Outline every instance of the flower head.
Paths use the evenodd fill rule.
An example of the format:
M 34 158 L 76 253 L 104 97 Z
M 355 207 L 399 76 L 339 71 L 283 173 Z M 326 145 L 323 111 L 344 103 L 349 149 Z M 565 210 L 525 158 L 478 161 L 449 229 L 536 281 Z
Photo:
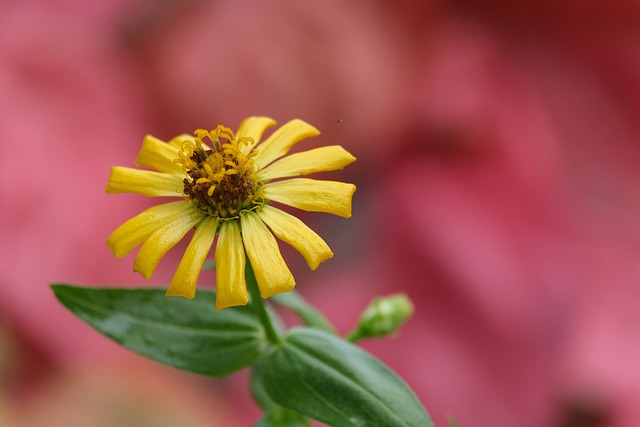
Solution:
M 151 197 L 160 196 L 176 197 L 180 200 L 151 207 L 123 224 L 110 235 L 108 245 L 116 257 L 122 257 L 141 244 L 133 269 L 149 280 L 162 257 L 195 227 L 195 231 L 166 293 L 193 299 L 201 268 L 218 235 L 215 246 L 217 309 L 246 304 L 248 300 L 245 278 L 245 264 L 248 257 L 263 298 L 294 289 L 295 281 L 281 254 L 274 235 L 292 246 L 302 254 L 312 270 L 334 255 L 324 240 L 297 218 L 273 206 L 274 202 L 309 211 L 330 213 L 344 217 L 351 217 L 351 200 L 356 187 L 352 184 L 295 177 L 312 173 L 341 169 L 356 159 L 340 146 L 327 146 L 285 156 L 297 142 L 320 134 L 317 129 L 301 120 L 295 119 L 282 126 L 261 143 L 264 130 L 276 124 L 272 119 L 264 117 L 249 117 L 242 122 L 237 133 L 221 125 L 212 131 L 196 130 L 194 136 L 182 135 L 165 142 L 150 136 L 145 138 L 136 163 L 154 171 L 114 166 L 106 189 L 107 193 L 135 193 Z

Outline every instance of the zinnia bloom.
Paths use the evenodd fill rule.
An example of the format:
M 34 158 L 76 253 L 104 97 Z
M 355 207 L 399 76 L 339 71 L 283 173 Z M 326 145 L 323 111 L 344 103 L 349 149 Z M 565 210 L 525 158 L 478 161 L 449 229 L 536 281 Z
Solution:
M 122 257 L 141 244 L 133 269 L 147 279 L 151 277 L 161 258 L 192 229 L 196 229 L 166 293 L 193 299 L 202 266 L 218 234 L 215 251 L 217 299 L 216 309 L 246 304 L 249 299 L 245 279 L 245 264 L 248 257 L 263 298 L 294 289 L 295 281 L 281 254 L 274 235 L 292 246 L 302 254 L 312 270 L 334 255 L 324 240 L 297 218 L 273 206 L 272 201 L 307 211 L 332 213 L 346 218 L 351 217 L 351 200 L 356 187 L 352 184 L 303 178 L 279 179 L 341 169 L 356 159 L 340 146 L 327 146 L 285 156 L 297 142 L 320 134 L 316 128 L 298 119 L 288 122 L 259 144 L 264 131 L 276 123 L 268 117 L 249 117 L 243 121 L 235 134 L 228 128 L 220 126 L 211 131 L 196 130 L 194 136 L 182 135 L 166 142 L 147 135 L 135 163 L 156 170 L 152 171 L 113 166 L 106 193 L 135 193 L 147 196 L 177 197 L 181 200 L 152 207 L 126 222 L 112 233 L 107 244 L 116 257 Z

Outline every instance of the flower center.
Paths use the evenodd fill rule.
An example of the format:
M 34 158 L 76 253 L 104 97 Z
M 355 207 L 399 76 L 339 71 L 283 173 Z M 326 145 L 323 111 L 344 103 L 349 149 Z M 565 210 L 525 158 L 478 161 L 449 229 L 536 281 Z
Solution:
M 254 143 L 253 139 L 248 137 L 236 139 L 233 132 L 228 128 L 219 125 L 215 130 L 209 131 L 199 129 L 194 132 L 195 141 L 185 141 L 179 154 L 180 158 L 175 161 L 182 164 L 186 174 L 184 181 L 184 194 L 187 200 L 195 205 L 206 214 L 221 219 L 238 219 L 241 212 L 255 209 L 265 201 L 262 189 L 263 184 L 256 176 L 253 151 L 246 155 L 240 150 L 241 145 L 250 145 Z M 205 139 L 209 140 L 211 146 L 204 144 Z

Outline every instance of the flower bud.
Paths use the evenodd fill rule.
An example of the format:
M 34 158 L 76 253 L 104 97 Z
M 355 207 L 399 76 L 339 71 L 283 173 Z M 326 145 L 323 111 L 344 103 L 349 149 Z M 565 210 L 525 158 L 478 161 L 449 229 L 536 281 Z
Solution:
M 353 342 L 363 338 L 381 337 L 395 333 L 413 314 L 414 307 L 410 299 L 403 292 L 385 297 L 379 297 L 374 299 L 362 315 L 360 321 L 356 330 L 350 334 L 348 339 Z

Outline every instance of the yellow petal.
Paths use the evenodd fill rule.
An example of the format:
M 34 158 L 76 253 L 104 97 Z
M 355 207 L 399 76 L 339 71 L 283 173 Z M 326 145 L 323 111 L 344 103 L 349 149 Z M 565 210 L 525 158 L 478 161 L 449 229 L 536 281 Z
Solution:
M 194 298 L 196 291 L 196 287 L 203 264 L 212 246 L 214 239 L 217 226 L 217 219 L 212 217 L 206 217 L 197 228 L 173 277 L 166 293 L 167 296 L 181 296 L 190 299 Z
M 216 247 L 215 257 L 216 261 L 216 310 L 220 310 L 227 307 L 233 306 L 246 305 L 249 299 L 245 278 L 245 268 L 246 258 L 239 226 L 237 221 L 226 221 L 222 223 Z
M 186 141 L 195 142 L 195 138 L 193 135 L 187 134 L 181 134 L 166 142 L 170 145 L 178 149 L 182 149 L 183 143 Z
M 305 175 L 318 172 L 324 172 L 338 170 L 343 168 L 356 160 L 352 155 L 340 146 L 327 146 L 293 154 L 285 157 L 271 164 L 259 173 L 259 176 L 262 181 L 267 181 L 278 178 Z
M 318 267 L 320 263 L 332 257 L 333 255 L 332 251 L 323 239 L 296 217 L 276 208 L 264 204 L 257 213 L 261 220 L 268 225 L 272 232 L 280 239 L 289 244 L 302 254 L 311 269 L 314 270 Z
M 182 165 L 173 161 L 179 158 L 177 148 L 152 136 L 148 135 L 144 138 L 142 147 L 136 160 L 136 164 L 152 168 L 158 171 L 168 173 L 175 173 L 183 175 Z
M 274 201 L 307 211 L 331 213 L 348 219 L 351 215 L 351 202 L 353 194 L 356 189 L 355 185 L 332 181 L 328 181 L 299 178 L 269 183 L 264 186 L 264 194 L 266 199 Z
M 283 156 L 298 142 L 304 139 L 319 135 L 320 133 L 316 128 L 305 122 L 298 119 L 294 119 L 285 124 L 274 132 L 274 133 L 258 146 L 256 155 L 254 159 L 256 163 L 259 167 L 263 168 L 273 161 Z
M 172 174 L 141 170 L 125 167 L 116 166 L 112 168 L 110 177 L 105 191 L 110 194 L 121 193 L 134 193 L 152 197 L 161 196 L 182 196 L 183 188 L 182 176 Z
M 108 238 L 107 243 L 115 257 L 119 258 L 128 254 L 132 249 L 141 244 L 156 231 L 175 219 L 180 216 L 186 214 L 190 211 L 195 210 L 193 206 L 183 201 L 178 201 L 155 206 L 144 211 L 138 215 L 128 220 L 114 231 Z
M 145 242 L 140 249 L 136 257 L 133 268 L 135 272 L 139 272 L 145 279 L 149 279 L 152 275 L 161 258 L 186 235 L 189 230 L 195 226 L 202 220 L 203 216 L 198 210 L 192 209 L 191 211 L 178 217 L 171 222 L 154 232 Z
M 277 124 L 274 120 L 268 117 L 263 117 L 251 116 L 242 121 L 236 133 L 236 139 L 244 137 L 249 137 L 253 139 L 255 144 L 253 145 L 247 145 L 241 144 L 240 149 L 243 154 L 247 154 L 260 140 L 266 129 Z
M 247 212 L 241 216 L 241 222 L 242 236 L 246 252 L 253 268 L 262 298 L 266 298 L 279 293 L 287 292 L 293 289 L 295 285 L 295 281 L 291 273 L 281 255 L 276 239 L 254 212 Z

